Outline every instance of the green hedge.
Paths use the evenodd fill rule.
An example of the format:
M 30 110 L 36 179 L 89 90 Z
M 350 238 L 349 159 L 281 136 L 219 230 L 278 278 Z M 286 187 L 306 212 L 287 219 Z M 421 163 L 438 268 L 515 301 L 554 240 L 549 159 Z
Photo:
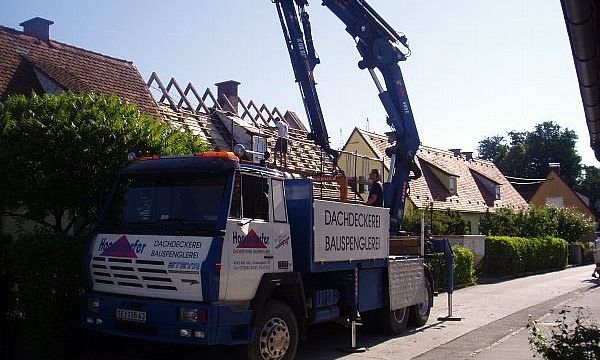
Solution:
M 81 260 L 87 239 L 40 232 L 30 234 L 21 236 L 8 244 L 8 276 L 15 285 L 9 295 L 10 315 L 9 327 L 14 331 L 12 335 L 14 342 L 12 352 L 18 354 L 18 358 L 31 358 L 40 359 L 73 357 L 81 348 L 82 331 L 79 324 L 80 304 L 80 297 L 83 288 Z
M 7 317 L 9 308 L 12 308 L 9 302 L 10 297 L 9 295 L 11 282 L 8 277 L 8 271 L 7 267 L 8 257 L 8 248 L 11 242 L 11 238 L 0 234 L 0 335 L 0 358 L 15 358 L 11 354 L 10 349 L 10 345 L 13 341 L 12 337 L 13 329 L 9 328 L 7 323 L 8 317 Z
M 549 237 L 543 238 L 526 238 L 502 236 L 503 237 L 488 236 L 486 240 L 485 249 L 485 271 L 490 274 L 499 276 L 514 275 L 535 271 L 563 269 L 566 267 L 568 256 L 567 242 L 561 239 Z
M 581 241 L 585 242 L 594 238 L 594 234 L 595 224 L 593 219 L 587 217 L 571 208 L 558 208 L 550 206 L 543 207 L 533 207 L 529 209 L 516 212 L 510 209 L 502 208 L 493 213 L 488 212 L 480 219 L 481 233 L 486 235 L 531 238 L 558 237 L 572 243 Z
M 454 258 L 454 285 L 469 285 L 474 283 L 476 279 L 474 273 L 474 254 L 468 249 L 458 245 L 453 245 L 452 250 Z M 436 289 L 445 289 L 447 285 L 446 267 L 445 266 L 443 254 L 438 254 L 435 258 L 429 259 L 427 263 L 433 274 Z

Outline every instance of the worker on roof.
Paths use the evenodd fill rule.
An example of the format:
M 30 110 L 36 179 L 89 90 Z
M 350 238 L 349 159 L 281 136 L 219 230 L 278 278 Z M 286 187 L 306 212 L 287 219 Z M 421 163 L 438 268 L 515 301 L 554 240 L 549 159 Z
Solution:
M 369 175 L 370 187 L 369 192 L 369 196 L 365 204 L 368 205 L 380 207 L 383 207 L 383 188 L 380 179 L 380 175 L 378 169 L 372 169 Z
M 282 160 L 285 168 L 287 164 L 288 140 L 289 136 L 288 124 L 280 118 L 278 116 L 275 120 L 276 122 L 277 134 L 278 136 L 275 147 L 275 152 L 274 156 L 275 165 L 277 165 L 277 158 L 279 154 Z

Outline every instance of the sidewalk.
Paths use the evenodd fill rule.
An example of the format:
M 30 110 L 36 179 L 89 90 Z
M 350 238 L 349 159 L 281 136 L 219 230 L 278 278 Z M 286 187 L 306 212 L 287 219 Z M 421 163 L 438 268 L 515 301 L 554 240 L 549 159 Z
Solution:
M 593 288 L 597 285 L 590 276 L 594 266 L 590 265 L 510 280 L 468 287 L 455 291 L 453 299 L 453 315 L 463 318 L 461 322 L 440 322 L 436 318 L 447 315 L 447 301 L 446 294 L 442 293 L 435 300 L 429 322 L 423 328 L 413 329 L 400 337 L 388 337 L 369 334 L 359 329 L 358 344 L 370 348 L 366 353 L 346 355 L 340 353 L 335 349 L 347 344 L 347 335 L 343 330 L 331 331 L 318 331 L 305 343 L 301 344 L 298 354 L 298 359 L 408 359 L 507 359 L 515 360 L 532 358 L 527 339 L 526 324 L 530 313 L 535 318 L 540 318 L 545 315 L 554 307 L 572 303 L 579 294 L 587 303 L 592 296 L 599 296 Z M 600 311 L 594 313 L 600 320 Z
M 600 324 L 600 304 L 598 300 L 600 285 L 599 282 L 588 291 L 571 293 L 572 297 L 569 299 L 552 307 L 547 313 L 542 316 L 537 318 L 538 326 L 549 336 L 550 330 L 557 325 L 557 321 L 563 316 L 560 313 L 562 309 L 567 311 L 567 322 L 570 324 L 575 322 L 575 317 L 579 308 L 583 310 L 583 315 L 596 324 Z M 535 353 L 530 349 L 528 341 L 529 334 L 526 328 L 521 327 L 513 333 L 498 341 L 492 346 L 484 349 L 472 358 L 478 360 L 488 360 L 503 359 L 520 360 L 531 359 Z

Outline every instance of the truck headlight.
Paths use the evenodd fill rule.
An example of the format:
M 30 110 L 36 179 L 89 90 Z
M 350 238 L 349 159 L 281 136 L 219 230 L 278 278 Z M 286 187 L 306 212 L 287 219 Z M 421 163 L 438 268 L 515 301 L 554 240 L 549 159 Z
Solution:
M 181 322 L 196 323 L 196 324 L 201 323 L 203 324 L 207 322 L 207 313 L 206 309 L 189 308 L 181 307 L 179 309 L 179 319 Z
M 94 299 L 90 298 L 87 302 L 87 307 L 89 311 L 94 312 L 98 312 L 99 310 L 100 302 L 98 299 Z

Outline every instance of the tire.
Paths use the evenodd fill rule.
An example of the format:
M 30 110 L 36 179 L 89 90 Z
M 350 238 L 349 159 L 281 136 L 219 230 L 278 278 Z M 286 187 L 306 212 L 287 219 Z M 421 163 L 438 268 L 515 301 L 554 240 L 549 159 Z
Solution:
M 433 302 L 433 289 L 431 281 L 428 279 L 426 279 L 425 284 L 426 302 L 412 306 L 411 309 L 410 324 L 416 326 L 422 326 L 426 324 L 428 320 Z
M 410 316 L 410 308 L 407 307 L 396 310 L 389 310 L 389 308 L 384 308 L 380 310 L 381 328 L 386 334 L 391 335 L 398 335 L 402 333 L 407 327 Z
M 299 336 L 297 321 L 292 309 L 286 304 L 280 301 L 268 301 L 264 306 L 262 311 L 257 316 L 254 325 L 255 333 L 255 337 L 251 343 L 246 346 L 246 355 L 249 360 L 290 360 L 294 358 L 296 353 Z

